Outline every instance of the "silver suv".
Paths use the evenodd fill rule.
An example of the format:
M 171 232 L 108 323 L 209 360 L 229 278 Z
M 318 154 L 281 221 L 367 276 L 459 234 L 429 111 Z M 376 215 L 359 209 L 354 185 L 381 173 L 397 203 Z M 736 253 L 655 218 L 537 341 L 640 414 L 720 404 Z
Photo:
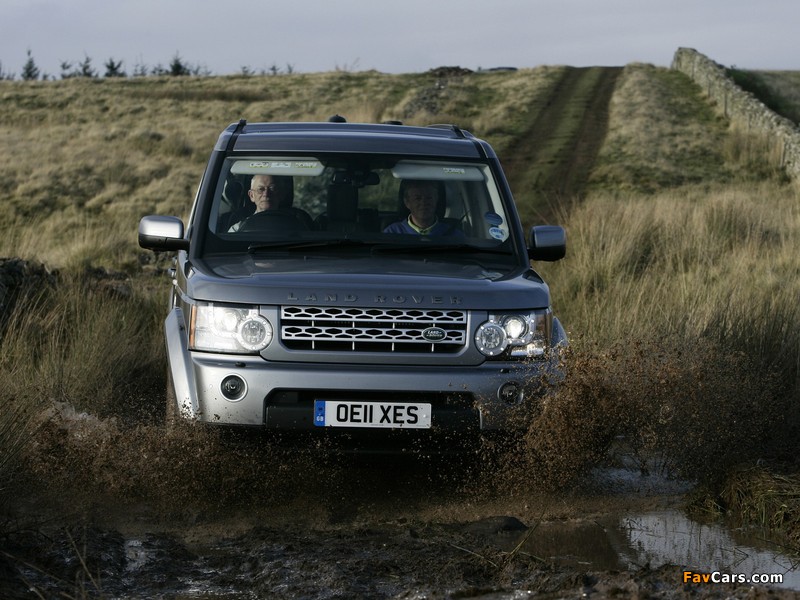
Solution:
M 568 343 L 563 327 L 552 313 L 549 288 L 531 267 L 530 260 L 556 261 L 565 255 L 565 231 L 557 226 L 534 226 L 526 240 L 504 173 L 491 146 L 456 126 L 411 127 L 400 124 L 353 124 L 337 121 L 322 123 L 234 123 L 220 135 L 203 176 L 186 226 L 175 216 L 146 216 L 139 223 L 139 245 L 157 251 L 177 251 L 171 305 L 165 324 L 169 369 L 167 413 L 195 421 L 294 432 L 370 446 L 397 439 L 418 441 L 439 436 L 474 439 L 484 432 L 523 429 L 547 390 L 545 380 L 558 369 L 559 350 Z

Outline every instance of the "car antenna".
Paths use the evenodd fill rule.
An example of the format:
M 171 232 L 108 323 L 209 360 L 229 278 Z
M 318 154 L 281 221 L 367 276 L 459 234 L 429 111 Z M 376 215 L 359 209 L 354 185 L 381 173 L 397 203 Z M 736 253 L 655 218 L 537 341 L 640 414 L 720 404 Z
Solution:
M 329 116 L 328 122 L 335 123 L 345 123 L 347 122 L 346 118 L 338 114 L 336 114 L 330 117 Z
M 247 123 L 246 119 L 243 118 L 238 121 L 228 141 L 226 148 L 226 154 L 228 154 L 232 151 L 235 144 L 236 139 L 243 130 Z

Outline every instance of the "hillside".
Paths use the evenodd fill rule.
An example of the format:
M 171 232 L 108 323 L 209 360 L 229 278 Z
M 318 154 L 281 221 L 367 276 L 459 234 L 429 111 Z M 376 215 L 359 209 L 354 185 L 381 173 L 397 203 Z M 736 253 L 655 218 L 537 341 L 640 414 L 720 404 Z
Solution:
M 493 144 L 507 169 L 517 203 L 527 224 L 551 220 L 555 209 L 590 189 L 627 189 L 651 192 L 695 182 L 727 182 L 763 178 L 771 168 L 759 155 L 749 156 L 744 171 L 736 149 L 737 141 L 690 81 L 675 72 L 645 65 L 630 65 L 624 68 L 541 67 L 513 72 L 472 73 L 457 69 L 441 69 L 422 74 L 400 75 L 343 72 L 252 77 L 158 78 L 0 83 L 0 182 L 7 195 L 0 211 L 0 223 L 7 232 L 0 253 L 36 258 L 53 265 L 95 262 L 135 269 L 134 229 L 139 217 L 152 212 L 185 215 L 212 144 L 224 126 L 242 117 L 251 120 L 323 120 L 338 112 L 352 121 L 402 120 L 407 123 L 455 122 Z

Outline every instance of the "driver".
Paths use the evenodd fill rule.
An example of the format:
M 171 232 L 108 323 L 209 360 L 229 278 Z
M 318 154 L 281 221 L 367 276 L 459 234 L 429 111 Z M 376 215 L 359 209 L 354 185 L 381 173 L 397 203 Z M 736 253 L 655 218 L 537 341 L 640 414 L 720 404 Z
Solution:
M 252 177 L 248 195 L 251 201 L 255 206 L 254 214 L 269 210 L 284 208 L 290 204 L 291 195 L 290 193 L 291 179 L 286 177 L 267 175 L 256 175 Z M 246 220 L 245 218 L 231 226 L 227 232 L 237 232 Z
M 404 204 L 410 213 L 407 218 L 391 224 L 384 229 L 384 233 L 412 234 L 437 236 L 448 235 L 463 237 L 463 232 L 452 225 L 439 220 L 437 215 L 437 211 L 441 202 L 439 185 L 434 181 L 422 180 L 402 180 L 400 187 L 400 194 Z

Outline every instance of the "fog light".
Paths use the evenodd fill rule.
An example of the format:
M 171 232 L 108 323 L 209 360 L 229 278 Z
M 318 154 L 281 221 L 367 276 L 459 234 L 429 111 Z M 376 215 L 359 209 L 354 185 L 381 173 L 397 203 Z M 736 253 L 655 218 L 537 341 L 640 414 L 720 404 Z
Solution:
M 222 381 L 220 387 L 222 393 L 225 398 L 231 401 L 236 401 L 241 399 L 245 394 L 247 390 L 245 381 L 237 375 L 228 375 Z
M 498 391 L 498 398 L 508 404 L 517 404 L 521 399 L 522 391 L 520 385 L 516 382 L 507 382 L 500 387 Z

